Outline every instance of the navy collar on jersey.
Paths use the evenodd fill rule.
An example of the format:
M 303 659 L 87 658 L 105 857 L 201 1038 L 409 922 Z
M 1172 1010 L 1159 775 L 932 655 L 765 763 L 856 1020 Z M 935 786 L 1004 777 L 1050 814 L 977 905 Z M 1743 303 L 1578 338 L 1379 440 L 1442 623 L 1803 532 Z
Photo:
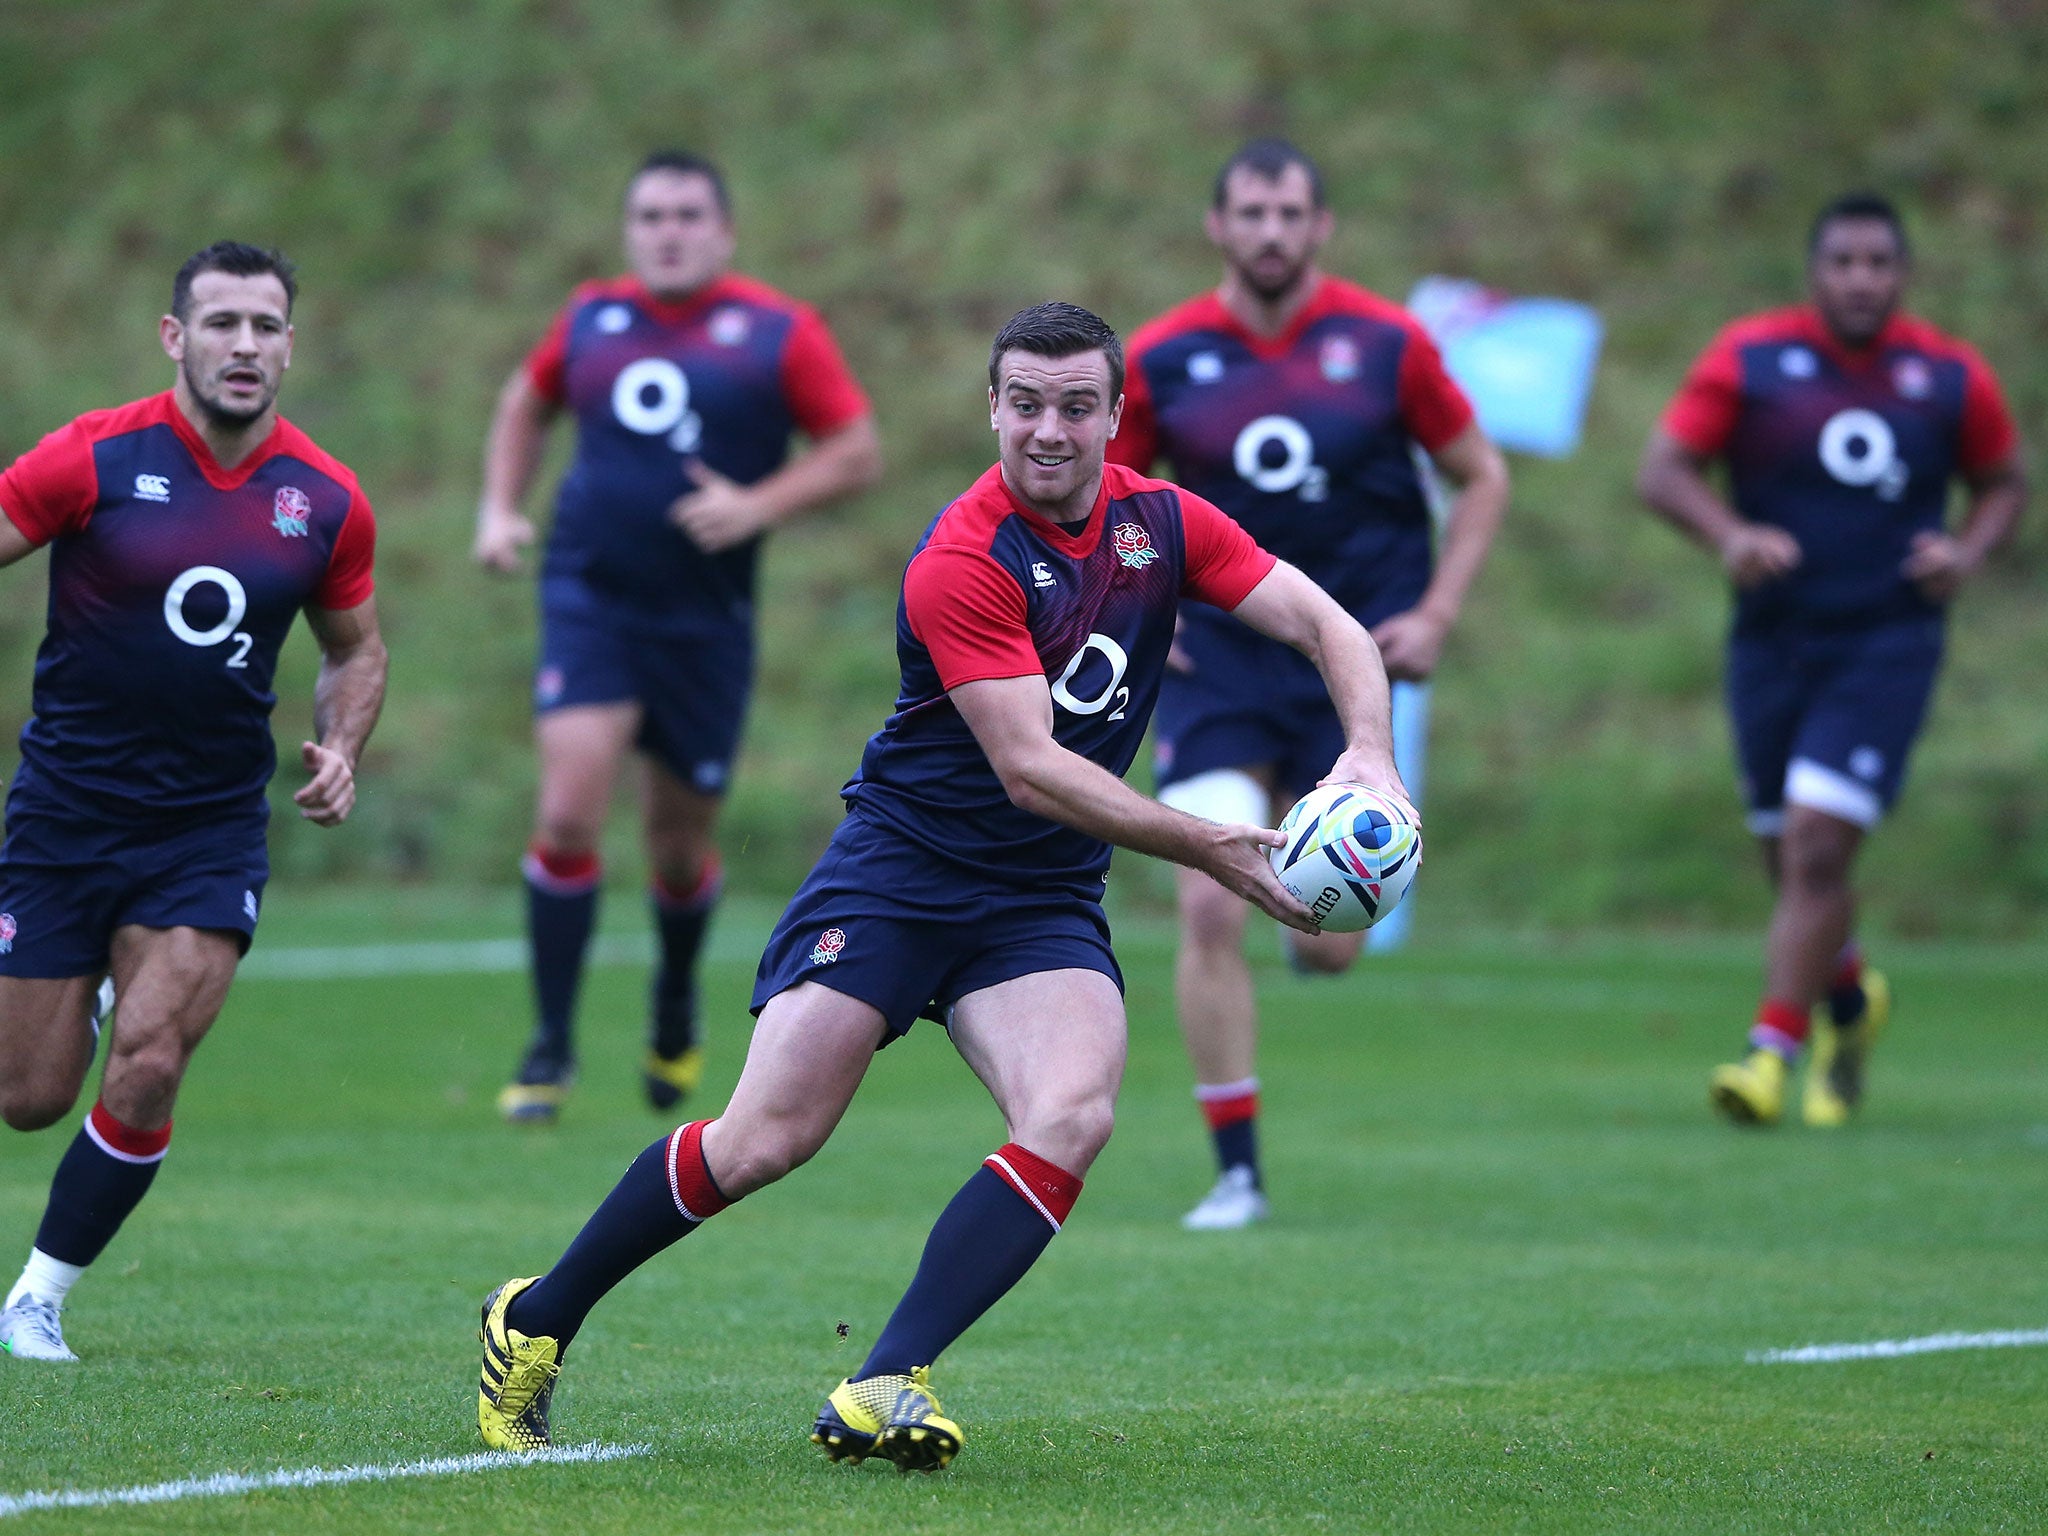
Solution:
M 1093 553 L 1105 522 L 1102 514 L 1109 500 L 1108 467 L 1104 466 L 1096 497 L 1086 519 L 1077 533 L 1034 509 L 1015 493 L 1008 483 L 999 461 L 983 477 L 985 482 L 992 479 L 995 487 L 1011 508 L 1060 551 L 1078 560 L 1084 560 Z
M 165 391 L 154 399 L 160 403 L 161 415 L 187 449 L 204 479 L 216 490 L 229 491 L 238 489 L 268 460 L 283 451 L 283 418 L 279 415 L 273 417 L 272 427 L 264 439 L 231 469 L 221 466 L 204 438 L 185 416 L 176 401 L 174 391 Z

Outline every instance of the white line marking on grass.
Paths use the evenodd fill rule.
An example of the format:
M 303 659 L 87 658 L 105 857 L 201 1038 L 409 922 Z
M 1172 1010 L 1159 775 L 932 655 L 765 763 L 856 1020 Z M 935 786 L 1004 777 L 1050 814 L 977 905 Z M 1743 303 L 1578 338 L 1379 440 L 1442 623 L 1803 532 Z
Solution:
M 1939 1352 L 2048 1345 L 2048 1329 L 1996 1331 L 1972 1334 L 1946 1333 L 1900 1340 L 1812 1345 L 1789 1349 L 1751 1352 L 1746 1359 L 1751 1363 L 1825 1363 L 1859 1359 L 1890 1358 Z
M 216 1474 L 212 1476 L 118 1489 L 30 1492 L 0 1496 L 0 1518 L 41 1510 L 150 1504 L 278 1489 L 304 1488 L 454 1474 L 546 1464 L 606 1462 L 651 1454 L 649 1444 L 619 1445 L 593 1442 L 523 1454 L 487 1452 L 385 1465 L 354 1465 L 331 1469 L 319 1468 L 285 1469 L 265 1474 Z
M 243 976 L 261 979 L 319 980 L 424 975 L 513 973 L 526 969 L 529 949 L 524 939 L 503 938 L 471 941 L 434 941 L 343 946 L 310 946 L 255 949 L 239 969 Z M 654 949 L 650 935 L 600 935 L 592 945 L 589 962 L 599 966 L 648 962 Z

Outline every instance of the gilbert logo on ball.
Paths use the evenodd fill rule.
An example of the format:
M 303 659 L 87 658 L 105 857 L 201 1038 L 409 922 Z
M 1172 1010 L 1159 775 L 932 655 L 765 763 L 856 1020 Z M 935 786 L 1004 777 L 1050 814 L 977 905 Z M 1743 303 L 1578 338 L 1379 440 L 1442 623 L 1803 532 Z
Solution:
M 1419 828 L 1399 801 L 1363 785 L 1333 784 L 1310 791 L 1290 810 L 1278 829 L 1287 840 L 1269 853 L 1277 879 L 1313 912 L 1326 932 L 1356 932 L 1371 927 L 1396 907 L 1411 885 L 1421 861 L 1422 846 Z

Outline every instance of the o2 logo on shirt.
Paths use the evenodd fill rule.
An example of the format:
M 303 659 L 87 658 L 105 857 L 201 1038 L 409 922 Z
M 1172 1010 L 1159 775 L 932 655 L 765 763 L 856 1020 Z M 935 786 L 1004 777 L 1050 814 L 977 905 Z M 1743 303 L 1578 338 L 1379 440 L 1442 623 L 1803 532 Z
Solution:
M 1114 707 L 1106 719 L 1123 720 L 1131 689 L 1121 684 L 1129 662 L 1128 654 L 1115 640 L 1099 633 L 1092 633 L 1073 656 L 1051 688 L 1052 699 L 1064 710 L 1075 715 L 1092 716 Z M 1073 685 L 1092 653 L 1099 655 L 1108 665 L 1109 677 L 1093 698 L 1079 698 L 1073 691 Z
M 616 419 L 629 430 L 646 436 L 666 436 L 669 445 L 680 454 L 693 454 L 701 447 L 702 417 L 689 409 L 690 390 L 686 376 L 678 365 L 666 358 L 642 358 L 621 369 L 612 389 L 612 405 Z
M 1910 474 L 1907 464 L 1898 455 L 1894 431 L 1882 416 L 1863 407 L 1839 411 L 1822 426 L 1818 441 L 1818 455 L 1823 466 L 1836 481 L 1854 487 L 1871 487 L 1881 500 L 1896 501 L 1904 494 Z
M 1304 425 L 1287 416 L 1269 415 L 1254 420 L 1240 431 L 1233 448 L 1233 465 L 1241 478 L 1256 489 L 1271 494 L 1295 491 L 1303 502 L 1320 503 L 1328 498 L 1328 471 L 1314 463 L 1314 442 Z
M 167 626 L 181 642 L 204 649 L 232 639 L 238 645 L 224 664 L 231 669 L 246 669 L 248 656 L 253 646 L 253 634 L 236 627 L 247 613 L 247 593 L 239 579 L 227 570 L 214 566 L 196 566 L 181 573 L 168 587 L 162 608 Z M 186 618 L 185 602 L 194 589 L 206 585 L 218 587 L 226 597 L 226 614 L 207 629 L 198 629 Z

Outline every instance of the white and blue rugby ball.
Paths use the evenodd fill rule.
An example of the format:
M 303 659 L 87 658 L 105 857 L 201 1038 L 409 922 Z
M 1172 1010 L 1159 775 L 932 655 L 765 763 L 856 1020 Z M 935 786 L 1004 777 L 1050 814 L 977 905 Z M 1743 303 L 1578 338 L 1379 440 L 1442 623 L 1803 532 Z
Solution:
M 1324 931 L 1350 933 L 1370 928 L 1397 906 L 1410 887 L 1421 862 L 1421 832 L 1404 807 L 1378 790 L 1355 784 L 1333 784 L 1313 789 L 1293 806 L 1277 828 L 1287 841 L 1270 851 L 1273 869 L 1280 882 L 1315 913 Z

